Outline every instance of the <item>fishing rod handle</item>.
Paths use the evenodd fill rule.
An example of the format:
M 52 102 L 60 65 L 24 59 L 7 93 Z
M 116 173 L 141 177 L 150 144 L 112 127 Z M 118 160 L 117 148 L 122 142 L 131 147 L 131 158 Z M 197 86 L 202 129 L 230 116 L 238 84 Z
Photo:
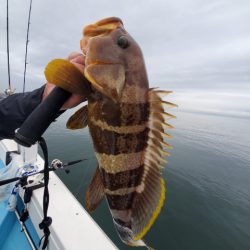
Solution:
M 49 126 L 58 116 L 60 109 L 68 98 L 71 96 L 71 93 L 62 89 L 56 86 L 47 97 L 44 101 L 39 104 L 28 117 L 21 126 L 16 133 L 14 139 L 17 143 L 22 145 L 26 147 L 30 147 L 38 141 Z

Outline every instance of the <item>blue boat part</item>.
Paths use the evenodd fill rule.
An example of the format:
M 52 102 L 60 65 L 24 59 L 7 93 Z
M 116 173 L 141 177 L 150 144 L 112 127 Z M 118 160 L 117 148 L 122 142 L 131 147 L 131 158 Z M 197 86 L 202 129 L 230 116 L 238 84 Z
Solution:
M 16 250 L 18 245 L 18 250 L 25 250 L 34 249 L 38 249 L 38 245 L 40 239 L 29 217 L 24 224 L 26 231 L 30 238 L 33 243 L 33 249 L 32 247 L 23 230 L 22 230 L 20 222 L 16 214 L 21 214 L 24 208 L 24 204 L 20 196 L 17 196 L 17 204 L 16 213 L 14 212 L 8 211 L 8 200 L 0 202 L 0 250 Z M 5 165 L 0 159 L 0 169 L 5 167 Z

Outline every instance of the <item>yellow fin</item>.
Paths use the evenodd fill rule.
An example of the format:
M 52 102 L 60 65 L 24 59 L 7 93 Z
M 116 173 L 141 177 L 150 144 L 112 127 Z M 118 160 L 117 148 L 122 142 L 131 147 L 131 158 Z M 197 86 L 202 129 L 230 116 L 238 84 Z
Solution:
M 89 212 L 93 212 L 97 207 L 100 203 L 104 197 L 104 186 L 102 181 L 101 174 L 98 166 L 95 173 L 95 174 L 90 184 L 86 193 L 86 207 Z
M 134 233 L 133 239 L 136 241 L 142 239 L 149 230 L 155 221 L 159 214 L 164 203 L 165 197 L 165 184 L 163 179 L 160 174 L 156 175 L 157 174 L 150 174 L 150 169 L 144 182 L 144 191 L 137 195 L 132 212 L 133 221 L 132 225 L 132 229 Z
M 82 72 L 73 64 L 66 60 L 62 59 L 55 59 L 48 63 L 48 64 L 45 69 L 45 76 L 47 81 L 70 92 L 70 93 L 87 95 L 90 94 L 90 85 L 88 81 L 84 76 Z
M 76 129 L 81 129 L 87 126 L 88 124 L 87 113 L 88 115 L 88 105 L 84 106 L 80 109 L 75 112 L 69 119 L 67 122 L 66 127 L 69 129 L 75 130 Z

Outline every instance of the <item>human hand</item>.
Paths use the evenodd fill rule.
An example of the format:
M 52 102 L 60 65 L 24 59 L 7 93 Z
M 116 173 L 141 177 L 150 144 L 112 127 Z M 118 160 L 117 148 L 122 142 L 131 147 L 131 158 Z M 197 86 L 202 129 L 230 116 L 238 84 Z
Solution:
M 85 63 L 85 58 L 83 54 L 75 52 L 73 52 L 68 56 L 67 60 L 68 60 L 71 62 L 82 72 L 84 71 Z M 69 99 L 65 102 L 61 109 L 62 110 L 64 110 L 75 107 L 76 106 L 87 99 L 85 95 L 82 95 L 72 94 Z M 56 86 L 53 84 L 48 82 L 45 87 L 42 99 L 42 101 L 46 99 L 46 98 L 50 93 Z

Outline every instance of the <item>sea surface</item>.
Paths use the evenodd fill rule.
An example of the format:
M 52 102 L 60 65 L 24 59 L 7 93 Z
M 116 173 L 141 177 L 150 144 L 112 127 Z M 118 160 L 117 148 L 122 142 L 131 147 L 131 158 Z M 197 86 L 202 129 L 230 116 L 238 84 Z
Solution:
M 175 128 L 168 132 L 174 136 L 170 143 L 174 147 L 169 158 L 163 174 L 167 187 L 167 192 L 165 204 L 160 215 L 146 237 L 148 244 L 158 250 L 250 250 L 250 119 L 247 115 L 239 117 L 232 114 L 223 115 L 223 112 L 217 113 L 193 110 L 184 110 L 180 108 L 173 112 L 177 115 L 177 119 L 169 121 Z M 84 162 L 71 168 L 70 173 L 58 172 L 59 176 L 79 201 L 85 207 L 85 192 L 97 166 L 91 139 L 87 129 L 76 131 L 70 131 L 65 128 L 65 123 L 71 112 L 67 111 L 50 127 L 45 136 L 48 143 L 50 159 L 58 158 L 64 161 L 68 161 L 86 158 Z M 124 245 L 116 234 L 105 200 L 92 215 L 95 220 L 116 245 L 120 249 L 133 249 Z

